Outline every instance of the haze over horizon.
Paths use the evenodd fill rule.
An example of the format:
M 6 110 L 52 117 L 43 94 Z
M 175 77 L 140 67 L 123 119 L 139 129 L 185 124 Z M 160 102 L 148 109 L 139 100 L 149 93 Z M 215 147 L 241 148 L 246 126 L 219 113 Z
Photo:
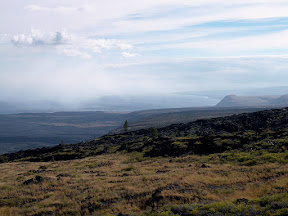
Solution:
M 71 106 L 80 109 L 96 108 L 106 104 L 107 108 L 112 110 L 119 100 L 127 101 L 128 110 L 137 97 L 140 101 L 135 109 L 146 106 L 151 108 L 168 107 L 206 106 L 215 105 L 224 92 L 231 93 L 249 94 L 253 91 L 260 94 L 284 94 L 287 89 L 288 47 L 288 2 L 284 0 L 233 0 L 229 1 L 219 0 L 154 0 L 140 1 L 130 0 L 124 1 L 108 0 L 104 2 L 97 0 L 55 0 L 45 1 L 27 0 L 21 1 L 11 0 L 0 2 L 0 102 L 16 104 L 26 104 L 28 110 L 34 107 L 48 106 L 61 108 Z M 109 98 L 115 100 L 107 105 Z M 218 99 L 213 92 L 218 92 Z M 159 98 L 164 98 L 159 102 Z

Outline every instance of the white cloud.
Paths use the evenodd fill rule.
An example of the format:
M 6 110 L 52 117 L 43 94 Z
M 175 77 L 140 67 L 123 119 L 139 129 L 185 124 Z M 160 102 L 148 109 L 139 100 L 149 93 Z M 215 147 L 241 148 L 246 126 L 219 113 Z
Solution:
M 135 53 L 126 52 L 122 52 L 122 56 L 126 58 L 129 58 L 137 56 L 137 54 Z
M 62 6 L 52 7 L 48 7 L 32 4 L 31 5 L 27 5 L 24 9 L 31 12 L 50 12 L 67 13 L 83 12 L 87 12 L 91 11 L 91 7 L 87 5 L 83 5 L 79 7 L 68 7 Z
M 1 20 L 9 20 L 10 28 L 22 28 L 18 20 L 22 20 L 24 26 L 30 25 L 39 28 L 43 26 L 43 22 L 38 22 L 43 20 L 47 29 L 51 30 L 53 26 L 57 28 L 78 29 L 97 28 L 100 34 L 104 30 L 108 32 L 136 32 L 142 29 L 148 30 L 151 25 L 151 30 L 164 29 L 174 29 L 183 26 L 220 20 L 233 19 L 239 20 L 244 19 L 249 19 L 287 17 L 287 0 L 226 0 L 150 0 L 141 1 L 129 0 L 122 1 L 116 0 L 106 0 L 105 2 L 97 0 L 87 0 L 83 1 L 75 0 L 60 0 L 40 1 L 32 0 L 25 4 L 25 1 L 10 0 L 8 3 L 2 1 L 0 4 Z M 134 14 L 139 14 L 146 20 L 128 20 L 126 18 Z M 184 13 L 179 9 L 190 10 L 190 14 Z M 15 13 L 15 20 L 11 18 L 11 12 Z M 173 9 L 178 9 L 174 13 Z M 167 11 L 172 13 L 164 13 Z
M 113 39 L 90 39 L 85 41 L 89 43 L 89 46 L 98 47 L 100 49 L 104 49 L 108 50 L 111 49 L 118 48 L 122 50 L 132 49 L 133 46 L 129 44 L 121 42 L 121 41 Z
M 95 28 L 100 33 L 116 33 L 127 32 L 131 33 L 140 32 L 178 29 L 182 27 L 209 22 L 228 20 L 249 20 L 288 17 L 287 11 L 288 7 L 286 0 L 256 0 L 252 1 L 244 0 L 232 0 L 228 1 L 218 0 L 153 0 L 140 1 L 130 0 L 123 1 L 109 0 L 104 2 L 98 1 L 86 0 L 84 5 L 81 1 L 62 0 L 64 1 L 35 2 L 25 6 L 24 12 L 30 14 L 22 17 L 28 23 L 39 28 L 42 23 L 38 23 L 37 18 L 45 19 L 47 26 L 53 25 L 59 28 L 78 29 Z M 134 14 L 139 14 L 140 19 L 129 19 Z
M 178 4 L 180 14 L 173 14 L 158 16 L 159 11 L 155 11 L 154 18 L 152 14 L 148 19 L 138 19 L 133 20 L 129 19 L 121 19 L 115 20 L 113 24 L 114 28 L 109 30 L 112 32 L 124 32 L 129 33 L 138 32 L 159 31 L 163 31 L 179 29 L 188 26 L 195 25 L 212 22 L 223 21 L 239 21 L 243 20 L 247 21 L 251 20 L 253 21 L 258 20 L 278 18 L 283 18 L 288 17 L 288 4 L 245 4 L 236 6 L 231 3 L 229 4 L 224 4 L 220 7 L 215 5 L 209 6 L 205 10 L 202 8 L 193 7 L 184 9 Z M 184 15 L 181 15 L 181 10 L 185 11 Z M 199 11 L 203 10 L 200 14 Z M 177 4 L 175 6 L 177 9 Z M 189 11 L 187 15 L 187 10 Z
M 34 12 L 35 11 L 45 11 L 49 10 L 49 8 L 37 5 L 29 5 L 27 6 L 23 9 Z
M 78 49 L 76 49 L 72 47 L 63 47 L 59 49 L 60 53 L 62 53 L 66 55 L 67 56 L 77 57 L 78 56 L 84 59 L 91 59 L 92 57 L 92 56 L 85 52 L 82 52 Z
M 122 50 L 128 50 L 133 48 L 134 47 L 130 44 L 124 43 L 118 43 L 117 46 Z
M 269 50 L 275 50 L 288 49 L 288 30 L 278 32 L 274 33 L 268 33 L 255 36 L 247 36 L 237 37 L 233 39 L 222 38 L 218 39 L 202 40 L 194 42 L 182 42 L 176 43 L 178 42 L 168 44 L 160 45 L 159 44 L 158 49 L 168 48 L 171 49 L 199 49 L 204 50 L 215 53 L 234 53 L 234 55 L 239 55 L 238 52 L 243 51 L 253 51 L 257 52 L 258 50 L 262 51 L 264 50 L 269 53 Z
M 30 34 L 24 35 L 26 34 L 15 35 L 12 37 L 11 42 L 16 46 L 33 46 L 52 45 L 57 45 L 61 44 L 66 43 L 71 40 L 71 35 L 69 35 L 66 31 L 50 32 L 41 32 L 40 30 L 32 29 Z
M 116 50 L 118 50 L 120 56 L 122 50 L 132 50 L 133 46 L 120 40 L 110 39 L 92 39 L 74 35 L 70 34 L 65 31 L 51 32 L 43 32 L 39 30 L 33 29 L 30 34 L 21 34 L 12 36 L 11 43 L 18 47 L 32 47 L 47 46 L 56 48 L 59 52 L 67 56 L 77 56 L 88 59 L 92 58 L 92 54 L 98 53 L 98 54 Z M 133 54 L 127 52 L 125 57 L 131 57 Z
M 144 83 L 149 83 L 148 75 L 150 75 L 156 83 L 161 83 L 161 89 L 164 89 L 168 92 L 186 91 L 191 90 L 197 91 L 213 89 L 224 89 L 268 87 L 275 86 L 285 86 L 288 78 L 287 69 L 288 69 L 287 56 L 285 57 L 256 57 L 258 58 L 248 57 L 220 58 L 194 58 L 183 60 L 172 58 L 161 61 L 154 60 L 137 64 L 110 65 L 111 69 L 117 71 L 117 74 L 127 73 L 129 76 L 134 75 L 136 80 L 142 75 L 147 77 L 140 80 Z

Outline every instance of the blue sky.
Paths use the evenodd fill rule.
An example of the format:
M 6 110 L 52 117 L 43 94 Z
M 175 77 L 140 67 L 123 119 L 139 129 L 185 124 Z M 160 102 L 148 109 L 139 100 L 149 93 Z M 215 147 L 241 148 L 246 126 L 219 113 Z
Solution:
M 208 91 L 287 86 L 288 74 L 288 0 L 148 0 L 144 1 L 132 0 L 121 1 L 113 0 L 22 0 L 0 1 L 0 100 L 41 99 L 73 101 L 82 98 L 96 98 L 112 95 L 153 95 L 174 94 L 179 92 Z

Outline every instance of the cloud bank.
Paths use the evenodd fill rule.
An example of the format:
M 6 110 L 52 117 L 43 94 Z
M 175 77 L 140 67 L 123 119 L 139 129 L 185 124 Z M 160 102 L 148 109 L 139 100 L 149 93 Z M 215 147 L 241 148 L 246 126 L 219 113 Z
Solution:
M 99 54 L 106 52 L 118 50 L 120 55 L 126 58 L 135 57 L 138 54 L 132 53 L 133 46 L 120 40 L 112 39 L 94 39 L 82 37 L 71 34 L 64 30 L 55 32 L 44 32 L 36 29 L 32 29 L 30 34 L 21 34 L 12 36 L 11 43 L 15 46 L 20 48 L 23 47 L 42 47 L 40 46 L 52 47 L 56 49 L 61 53 L 67 56 L 77 56 L 88 59 L 92 58 L 92 55 L 96 53 Z M 129 52 L 123 52 L 127 50 L 131 51 Z
M 160 0 L 137 1 L 133 0 L 118 1 L 114 0 L 87 0 L 83 1 L 77 0 L 22 1 L 11 0 L 0 2 L 0 68 L 0 98 L 9 97 L 21 98 L 38 97 L 62 100 L 78 100 L 74 98 L 90 98 L 111 95 L 141 95 L 172 94 L 182 92 L 253 88 L 262 88 L 286 85 L 287 80 L 288 18 L 288 4 L 287 0 Z

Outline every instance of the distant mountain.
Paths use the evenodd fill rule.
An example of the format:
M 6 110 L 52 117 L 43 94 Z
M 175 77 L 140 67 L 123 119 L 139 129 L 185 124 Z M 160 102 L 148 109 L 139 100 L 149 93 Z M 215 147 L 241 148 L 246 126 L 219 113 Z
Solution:
M 276 87 L 257 88 L 237 89 L 233 89 L 205 91 L 192 91 L 178 93 L 184 95 L 189 95 L 204 96 L 215 99 L 220 100 L 225 96 L 228 95 L 237 95 L 246 96 L 265 95 L 282 95 L 287 94 L 288 90 L 288 86 L 280 86 Z
M 229 95 L 223 98 L 216 106 L 217 107 L 277 107 L 288 106 L 288 94 L 280 96 L 243 96 Z

